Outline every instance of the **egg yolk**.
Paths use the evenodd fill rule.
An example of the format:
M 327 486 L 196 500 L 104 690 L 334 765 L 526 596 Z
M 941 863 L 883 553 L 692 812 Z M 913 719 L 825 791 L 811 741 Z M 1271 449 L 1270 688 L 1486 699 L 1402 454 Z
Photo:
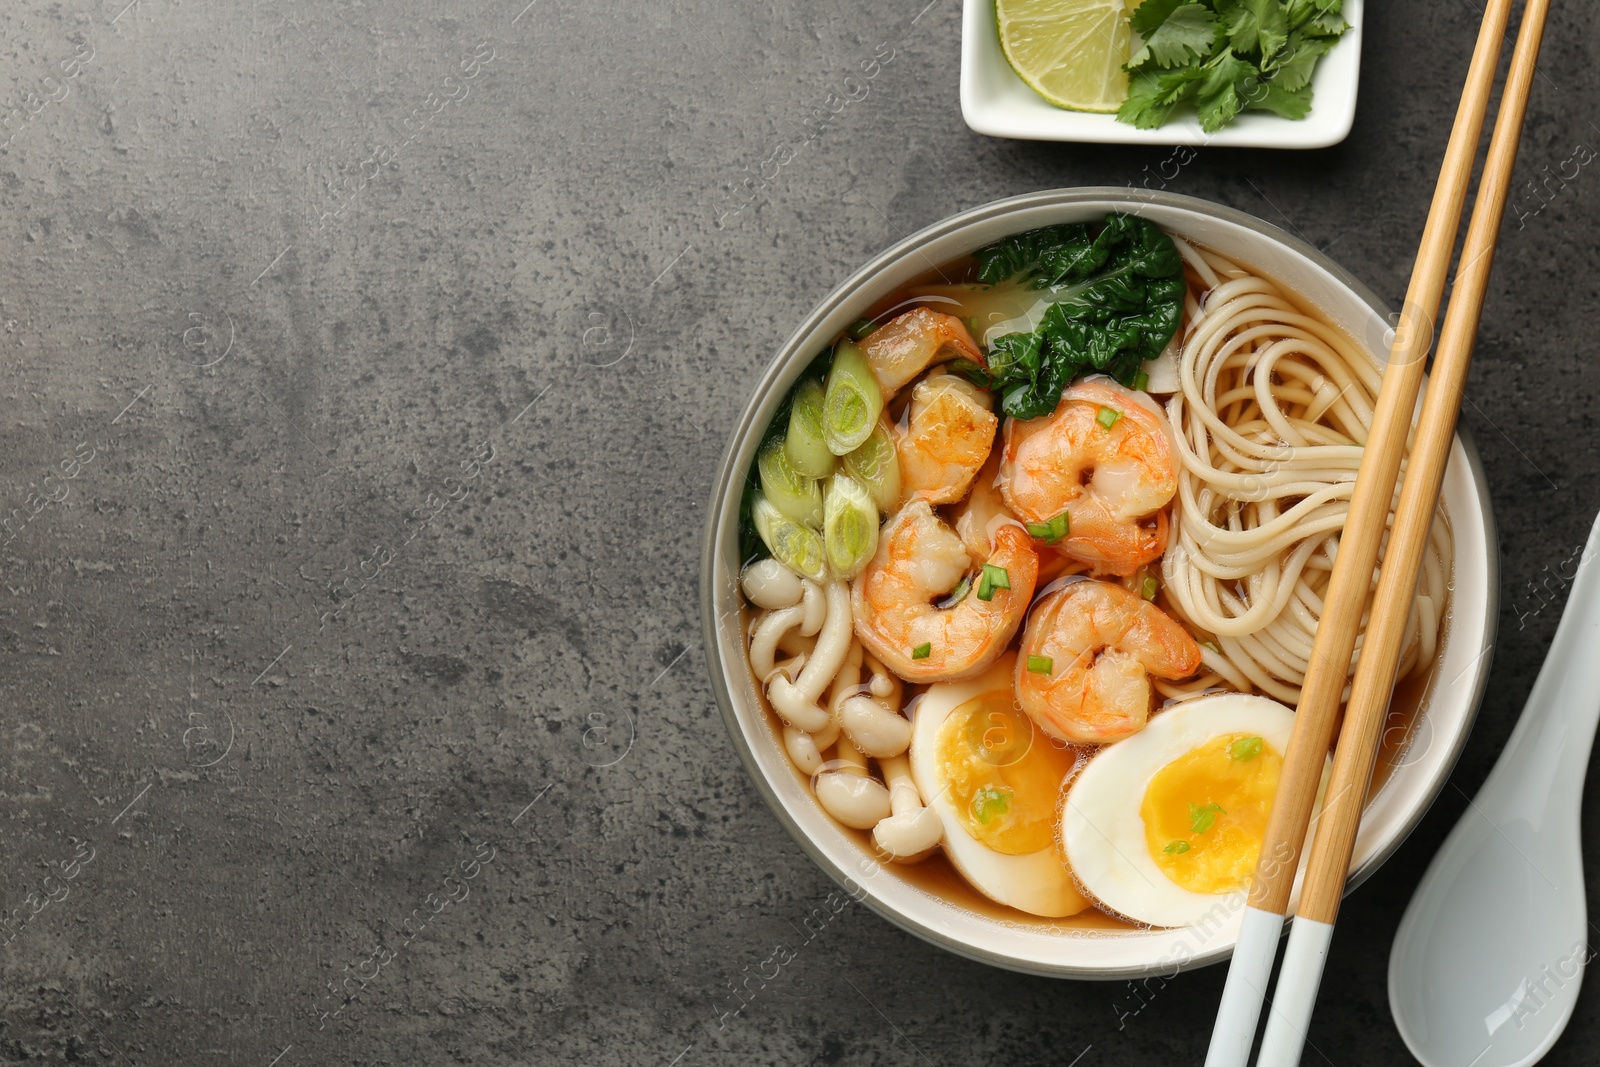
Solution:
M 1140 807 L 1149 854 L 1160 869 L 1179 886 L 1199 894 L 1220 894 L 1246 887 L 1254 872 L 1281 772 L 1282 756 L 1258 736 L 1237 733 L 1218 736 L 1161 767 L 1148 784 Z
M 1027 715 L 1016 707 L 1012 692 L 1008 688 L 980 695 L 956 707 L 939 727 L 936 748 L 943 786 L 968 836 L 997 852 L 1009 855 L 1026 855 L 1050 847 L 1054 841 L 1061 783 L 1076 763 L 1076 750 L 1068 746 L 1063 748 L 1035 729 Z

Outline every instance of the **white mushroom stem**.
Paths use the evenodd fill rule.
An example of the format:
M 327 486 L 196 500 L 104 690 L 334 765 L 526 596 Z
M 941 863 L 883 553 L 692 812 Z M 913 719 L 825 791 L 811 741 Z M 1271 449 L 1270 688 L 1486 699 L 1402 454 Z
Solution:
M 805 615 L 800 628 L 800 633 L 807 637 L 817 634 L 823 625 L 828 614 L 828 605 L 821 586 L 809 580 L 803 580 L 803 591 L 802 606 L 805 610 Z
M 798 628 L 789 630 L 781 635 L 777 644 L 777 650 L 790 656 L 809 656 L 815 647 L 815 638 L 803 636 L 802 629 Z M 795 670 L 800 670 L 796 665 Z
M 860 681 L 860 671 L 863 661 L 864 650 L 858 641 L 852 640 L 844 660 L 835 675 L 830 688 L 827 708 L 835 723 L 838 723 L 844 701 L 859 691 Z
M 876 824 L 872 833 L 875 844 L 897 862 L 915 862 L 926 857 L 941 840 L 944 828 L 938 813 L 932 808 L 924 807 L 920 793 L 911 774 L 908 760 L 903 755 L 880 760 L 879 764 L 887 782 L 892 814 Z
M 836 715 L 844 731 L 866 755 L 881 759 L 902 754 L 909 746 L 912 730 L 910 721 L 898 713 L 904 685 L 878 659 L 869 653 L 864 656 L 864 664 L 872 673 L 872 680 L 842 702 Z
M 840 668 L 852 642 L 852 631 L 849 586 L 845 581 L 833 580 L 826 586 L 827 616 L 818 635 L 816 646 L 797 679 L 791 681 L 785 673 L 776 673 L 768 683 L 768 696 L 774 708 L 784 720 L 807 732 L 820 731 L 828 724 L 829 714 L 817 702 Z
M 857 829 L 871 829 L 890 816 L 892 810 L 890 794 L 885 786 L 868 776 L 866 758 L 846 740 L 841 740 L 835 748 L 835 758 L 822 766 L 821 772 L 814 777 L 814 788 L 819 803 L 831 816 L 844 825 Z
M 750 662 L 756 677 L 765 681 L 774 673 L 777 644 L 785 633 L 803 620 L 805 610 L 800 605 L 769 611 L 753 629 L 750 646 Z
M 819 746 L 815 737 L 788 724 L 784 724 L 782 735 L 785 748 L 795 766 L 808 776 L 815 775 L 823 765 L 822 749 L 827 746 Z
M 741 577 L 741 585 L 747 599 L 758 608 L 769 610 L 788 608 L 800 603 L 804 592 L 801 577 L 774 559 L 768 558 L 756 562 L 746 567 Z

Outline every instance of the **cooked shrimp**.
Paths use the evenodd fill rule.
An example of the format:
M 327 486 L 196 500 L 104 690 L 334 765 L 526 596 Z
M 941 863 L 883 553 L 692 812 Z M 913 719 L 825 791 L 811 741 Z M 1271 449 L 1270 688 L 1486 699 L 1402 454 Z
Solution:
M 1029 524 L 1043 524 L 1065 513 L 1067 533 L 1054 547 L 1072 558 L 1090 564 L 1097 573 L 1126 575 L 1161 556 L 1167 544 L 1168 521 L 1165 509 L 1177 489 L 1173 446 L 1163 415 L 1140 394 L 1105 379 L 1091 379 L 1067 388 L 1053 415 L 1038 420 L 1007 420 L 1001 478 L 1003 496 L 1018 518 Z
M 924 500 L 912 500 L 900 508 L 884 525 L 876 554 L 852 585 L 852 608 L 855 630 L 862 645 L 905 681 L 919 683 L 958 679 L 980 673 L 1002 654 L 1023 621 L 1035 586 L 1038 562 L 1028 534 L 1018 526 L 1002 526 L 993 534 L 994 548 L 976 572 L 961 540 Z M 963 596 L 949 607 L 939 607 L 966 579 L 971 579 Z
M 990 409 L 990 396 L 956 375 L 936 374 L 922 380 L 913 388 L 906 426 L 895 429 L 895 442 L 902 486 L 902 500 L 920 498 L 937 505 L 960 501 L 992 451 L 999 420 Z
M 973 481 L 971 490 L 955 511 L 955 529 L 965 545 L 974 564 L 981 564 L 992 551 L 992 532 L 1004 524 L 1020 525 L 1007 507 L 998 487 L 999 470 L 1001 454 L 1000 450 L 993 450 Z
M 1069 742 L 1098 744 L 1114 742 L 1141 730 L 1147 721 L 1153 693 L 1149 675 L 1174 681 L 1192 675 L 1201 665 L 1201 650 L 1185 628 L 1151 603 L 1111 582 L 1078 578 L 1045 595 L 1033 606 L 1020 647 L 1014 687 L 1022 708 L 1048 734 Z
M 961 319 L 925 308 L 917 308 L 893 318 L 862 341 L 861 347 L 886 401 L 934 362 L 941 352 L 948 352 L 951 357 L 963 357 L 983 365 L 986 361 Z

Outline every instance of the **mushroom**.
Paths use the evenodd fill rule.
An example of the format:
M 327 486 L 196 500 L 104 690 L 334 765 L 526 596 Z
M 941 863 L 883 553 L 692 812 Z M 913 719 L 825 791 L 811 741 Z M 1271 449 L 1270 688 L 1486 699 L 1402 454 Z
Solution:
M 885 786 L 868 776 L 866 758 L 846 739 L 840 739 L 835 748 L 835 758 L 822 765 L 820 772 L 813 778 L 813 786 L 817 799 L 826 812 L 842 824 L 857 829 L 871 829 L 890 816 L 892 810 L 890 792 Z
M 800 730 L 789 724 L 785 724 L 782 730 L 783 744 L 792 761 L 801 771 L 809 776 L 814 775 L 819 771 L 823 763 L 822 750 L 827 746 L 818 744 L 818 736 Z
M 807 638 L 817 634 L 823 625 L 828 613 L 828 606 L 822 588 L 817 583 L 803 579 L 803 591 L 801 604 L 805 612 L 799 633 Z
M 879 759 L 902 755 L 909 746 L 912 730 L 911 722 L 899 713 L 899 704 L 903 688 L 901 682 L 874 657 L 868 654 L 863 659 L 873 676 L 869 683 L 843 701 L 839 711 L 839 721 L 844 731 L 864 754 Z
M 771 610 L 791 607 L 801 602 L 804 591 L 801 577 L 774 559 L 768 558 L 751 564 L 745 568 L 741 576 L 741 585 L 746 598 L 757 607 L 766 610 Z
M 944 828 L 940 817 L 935 809 L 923 806 L 919 790 L 911 775 L 908 759 L 902 755 L 879 760 L 879 765 L 887 782 L 892 814 L 878 822 L 873 829 L 873 841 L 896 862 L 913 863 L 925 858 L 941 841 Z
M 800 624 L 804 617 L 804 607 L 798 604 L 767 612 L 752 630 L 749 655 L 752 668 L 756 676 L 765 682 L 772 676 L 776 668 L 776 655 L 778 643 L 791 628 Z
M 853 644 L 849 584 L 841 580 L 832 580 L 825 587 L 827 613 L 812 653 L 795 679 L 790 679 L 788 670 L 775 671 L 767 682 L 769 699 L 777 713 L 787 722 L 806 732 L 821 731 L 830 721 L 829 713 L 818 705 L 818 700 L 838 672 Z M 799 608 L 804 618 L 804 604 Z

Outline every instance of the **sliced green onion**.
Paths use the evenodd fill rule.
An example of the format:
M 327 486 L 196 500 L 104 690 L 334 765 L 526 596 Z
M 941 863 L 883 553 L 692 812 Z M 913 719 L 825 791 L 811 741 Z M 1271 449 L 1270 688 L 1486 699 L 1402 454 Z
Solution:
M 998 789 L 991 786 L 982 786 L 975 792 L 971 804 L 972 811 L 980 823 L 986 825 L 994 818 L 1008 813 L 1011 794 L 1010 789 Z
M 1215 803 L 1200 806 L 1190 803 L 1188 807 L 1191 823 L 1191 832 L 1198 834 L 1203 834 L 1213 827 L 1218 814 L 1226 814 L 1225 810 Z
M 865 487 L 880 511 L 886 514 L 893 510 L 900 496 L 901 484 L 898 457 L 887 421 L 880 419 L 873 432 L 862 445 L 845 456 L 843 460 L 845 471 Z
M 846 455 L 861 446 L 874 431 L 883 407 L 881 389 L 864 355 L 856 343 L 845 341 L 837 345 L 826 385 L 823 418 L 824 435 L 829 450 L 836 456 Z
M 965 576 L 937 606 L 941 608 L 948 608 L 954 606 L 964 599 L 971 589 L 971 576 Z
M 837 473 L 829 479 L 824 496 L 824 539 L 828 564 L 837 577 L 848 580 L 860 573 L 876 552 L 879 528 L 879 513 L 865 488 L 845 474 Z
M 1068 513 L 1064 511 L 1046 522 L 1025 524 L 1027 531 L 1032 537 L 1042 540 L 1047 544 L 1052 544 L 1066 537 L 1070 531 L 1070 522 Z
M 821 526 L 823 519 L 823 496 L 820 483 L 803 475 L 794 469 L 783 441 L 774 438 L 761 448 L 758 460 L 758 471 L 763 495 L 784 515 L 798 523 L 815 528 Z
M 1152 575 L 1146 575 L 1141 584 L 1141 594 L 1146 601 L 1153 601 L 1159 592 L 1160 584 L 1158 579 Z
M 986 602 L 992 600 L 996 589 L 1010 589 L 1009 576 L 1008 571 L 1004 568 L 985 563 L 983 567 L 978 586 L 977 595 L 979 599 Z
M 1028 655 L 1026 659 L 1026 670 L 1034 673 L 1049 674 L 1053 672 L 1053 658 L 1044 656 Z
M 1109 431 L 1122 416 L 1122 413 L 1110 407 L 1102 407 L 1096 417 L 1096 420 L 1104 429 Z
M 1259 736 L 1251 736 L 1236 740 L 1229 747 L 1229 756 L 1232 761 L 1247 762 L 1261 755 L 1264 748 L 1264 739 Z
M 911 654 L 913 660 L 920 660 L 928 658 L 931 654 L 931 642 L 926 642 L 913 648 Z
M 862 340 L 877 330 L 879 324 L 869 318 L 861 318 L 852 323 L 847 332 L 850 338 L 857 341 Z
M 1135 390 L 1140 391 L 1148 391 L 1149 380 L 1149 376 L 1147 372 L 1142 369 L 1135 374 L 1131 387 Z
M 790 519 L 762 494 L 756 493 L 751 508 L 751 517 L 758 533 L 774 558 L 799 574 L 820 581 L 825 579 L 827 572 L 822 536 L 814 529 Z
M 1189 843 L 1179 840 L 1175 840 L 1166 845 L 1163 851 L 1170 854 L 1180 854 L 1188 852 L 1191 848 Z
M 837 460 L 826 444 L 823 428 L 823 413 L 825 394 L 822 383 L 814 378 L 808 378 L 797 387 L 792 404 L 790 417 L 784 442 L 790 464 L 801 474 L 811 478 L 823 478 L 833 473 Z

